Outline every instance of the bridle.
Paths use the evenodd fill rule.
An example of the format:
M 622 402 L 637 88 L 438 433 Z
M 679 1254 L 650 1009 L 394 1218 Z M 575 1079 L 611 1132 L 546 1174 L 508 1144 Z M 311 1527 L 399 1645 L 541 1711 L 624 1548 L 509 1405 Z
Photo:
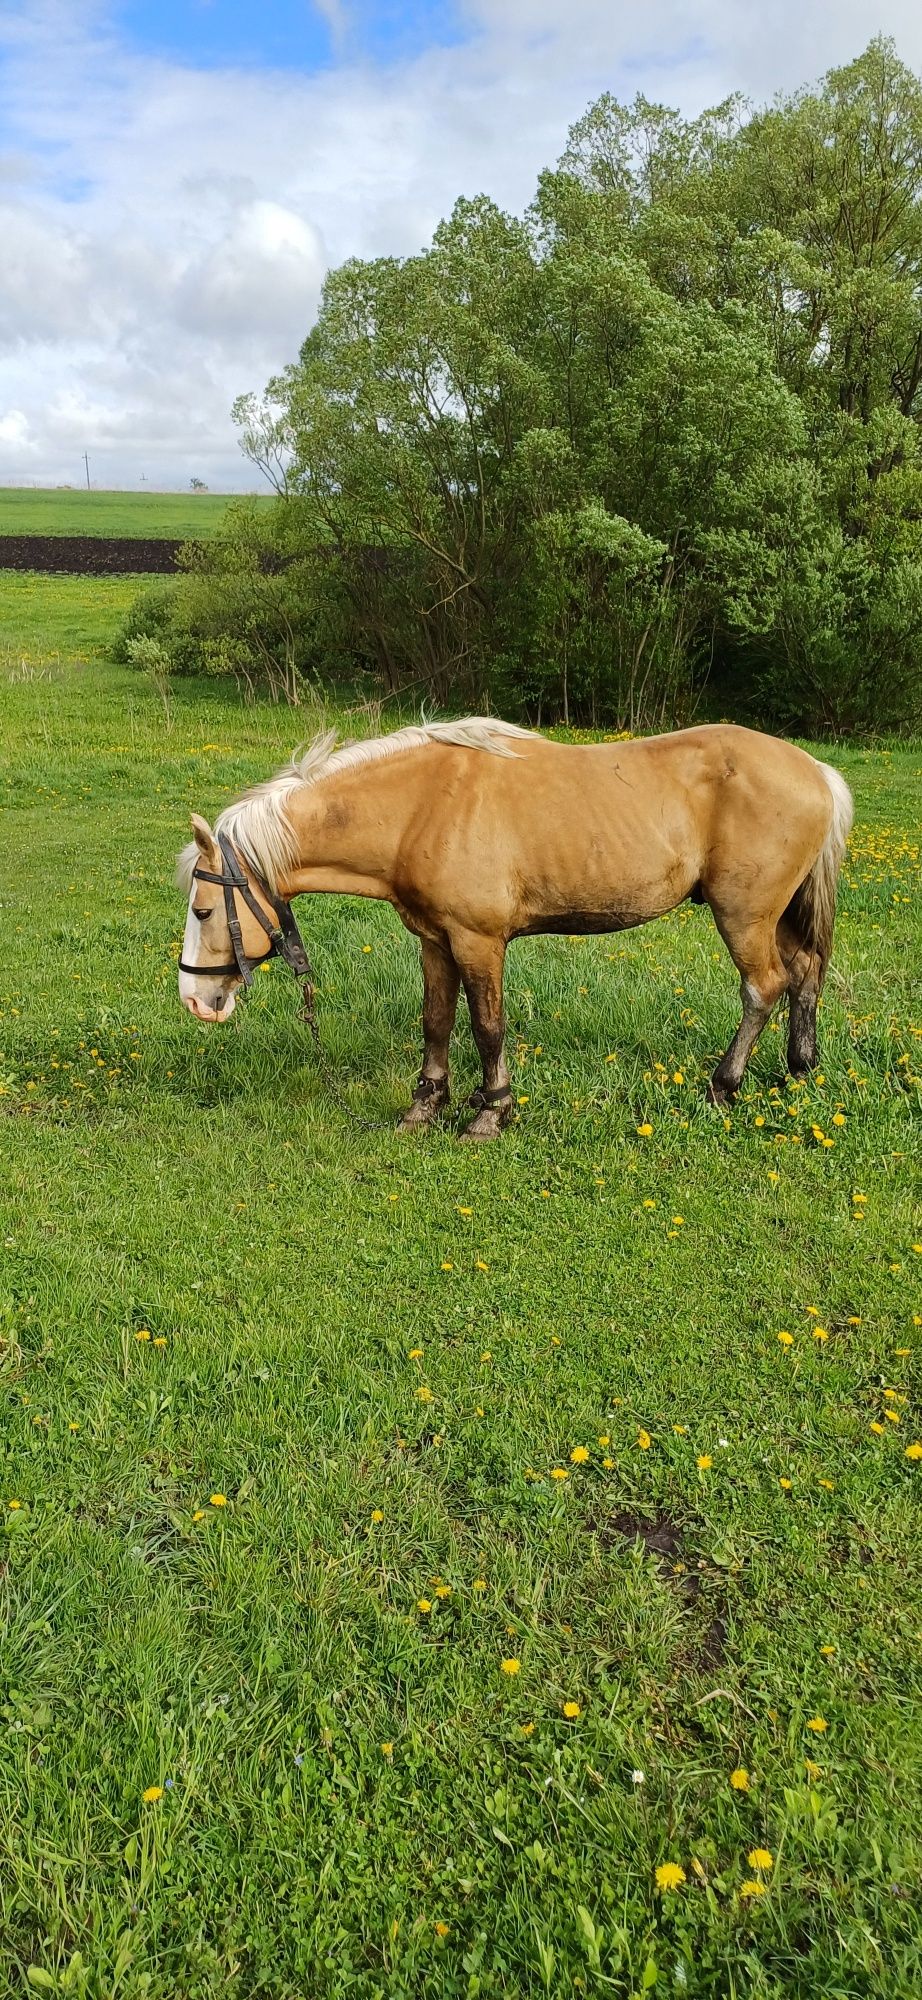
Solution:
M 251 873 L 260 891 L 275 912 L 277 924 L 272 923 L 253 895 L 230 841 L 220 832 L 217 837 L 226 872 L 219 874 L 198 866 L 193 871 L 193 879 L 222 885 L 226 918 L 234 954 L 234 962 L 229 964 L 198 966 L 179 960 L 179 970 L 200 977 L 239 975 L 246 990 L 252 985 L 253 969 L 273 956 L 281 957 L 297 979 L 303 982 L 303 1004 L 306 1017 L 311 1021 L 313 1009 L 313 971 L 289 902 L 275 896 L 268 886 L 251 867 Z M 269 939 L 268 949 L 257 957 L 249 957 L 244 948 L 236 904 L 237 893 L 241 896 Z

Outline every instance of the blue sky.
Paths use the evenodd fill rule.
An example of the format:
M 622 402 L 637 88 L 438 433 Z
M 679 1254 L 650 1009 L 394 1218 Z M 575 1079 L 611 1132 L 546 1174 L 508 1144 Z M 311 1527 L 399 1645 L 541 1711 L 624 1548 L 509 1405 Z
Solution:
M 383 64 L 398 62 L 434 45 L 447 45 L 461 38 L 461 26 L 450 5 L 433 0 L 352 0 L 349 6 L 330 0 L 324 5 L 312 0 L 217 0 L 120 0 L 109 16 L 133 47 L 200 67 L 260 67 L 312 72 L 341 63 L 347 57 Z
M 458 196 L 486 193 L 511 212 L 524 211 L 541 170 L 560 156 L 569 126 L 603 90 L 630 99 L 638 91 L 691 115 L 736 89 L 758 104 L 854 56 L 876 31 L 892 33 L 905 60 L 922 72 L 922 11 L 917 0 L 679 0 L 347 0 L 0 0 L 0 483 L 82 481 L 85 450 L 98 485 L 181 487 L 200 476 L 214 489 L 245 489 L 254 479 L 239 451 L 229 409 L 237 394 L 259 390 L 294 357 L 315 316 L 325 271 L 349 256 L 408 255 L 421 249 Z

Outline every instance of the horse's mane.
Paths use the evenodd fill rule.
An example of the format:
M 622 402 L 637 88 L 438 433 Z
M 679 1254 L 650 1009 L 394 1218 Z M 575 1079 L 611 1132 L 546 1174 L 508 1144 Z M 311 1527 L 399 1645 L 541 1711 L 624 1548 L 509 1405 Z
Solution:
M 321 734 L 270 779 L 250 789 L 242 798 L 222 811 L 216 822 L 216 831 L 225 834 L 274 891 L 282 875 L 298 860 L 294 829 L 287 810 L 291 793 L 302 786 L 312 786 L 335 773 L 438 742 L 485 751 L 498 756 L 514 756 L 508 739 L 526 738 L 532 733 L 510 723 L 487 717 L 469 717 L 451 722 L 435 722 L 405 727 L 385 736 L 340 745 L 335 728 Z M 193 841 L 178 856 L 177 883 L 188 895 L 198 852 Z

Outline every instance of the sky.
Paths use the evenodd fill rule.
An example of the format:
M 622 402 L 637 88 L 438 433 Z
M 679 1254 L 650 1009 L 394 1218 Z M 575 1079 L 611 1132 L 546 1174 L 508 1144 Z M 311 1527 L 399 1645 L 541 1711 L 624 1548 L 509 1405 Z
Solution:
M 690 115 L 737 89 L 758 104 L 856 55 L 876 32 L 892 34 L 903 59 L 922 72 L 922 10 L 915 0 L 636 0 L 344 0 L 0 0 L 0 484 L 83 484 L 85 452 L 94 486 L 185 488 L 197 477 L 214 490 L 250 490 L 259 480 L 240 452 L 229 409 L 236 394 L 256 390 L 295 356 L 315 314 L 324 272 L 347 257 L 415 253 L 459 194 L 485 193 L 519 213 L 534 193 L 538 173 L 564 150 L 568 127 L 603 90 L 630 99 L 639 90 Z

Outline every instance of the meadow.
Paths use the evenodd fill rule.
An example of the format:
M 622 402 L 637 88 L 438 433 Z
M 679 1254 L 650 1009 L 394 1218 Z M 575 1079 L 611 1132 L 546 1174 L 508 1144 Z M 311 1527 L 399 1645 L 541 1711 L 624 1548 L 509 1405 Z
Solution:
M 922 1327 L 920 749 L 827 748 L 857 797 L 832 974 L 820 1015 L 822 1069 L 802 1088 L 784 1078 L 780 1025 L 766 1032 L 732 1113 L 707 1106 L 703 1082 L 737 1019 L 736 979 L 706 910 L 685 908 L 660 924 L 614 938 L 528 940 L 511 951 L 507 994 L 519 1116 L 495 1147 L 462 1149 L 454 1135 L 478 1069 L 466 1020 L 456 1040 L 454 1113 L 418 1142 L 393 1129 L 417 1071 L 421 996 L 416 947 L 386 907 L 320 897 L 298 911 L 318 971 L 321 1035 L 341 1088 L 330 1095 L 281 966 L 266 970 L 225 1032 L 198 1027 L 178 1008 L 175 967 L 185 910 L 171 877 L 192 807 L 211 814 L 328 719 L 360 733 L 368 720 L 245 705 L 217 684 L 177 682 L 169 716 L 146 681 L 103 657 L 116 600 L 95 584 L 82 647 L 61 651 L 72 579 L 45 579 L 30 599 L 31 660 L 3 667 L 0 1013 L 0 1504 L 0 1988 L 127 2000 L 675 1994 L 773 2000 L 916 1995 L 922 1986 L 920 1744 L 922 1418 L 917 1399 Z
M 0 535 L 41 534 L 53 535 L 151 536 L 200 538 L 214 532 L 225 511 L 230 496 L 210 493 L 111 492 L 71 488 L 46 488 L 0 487 Z M 265 494 L 256 497 L 263 506 L 270 503 Z

